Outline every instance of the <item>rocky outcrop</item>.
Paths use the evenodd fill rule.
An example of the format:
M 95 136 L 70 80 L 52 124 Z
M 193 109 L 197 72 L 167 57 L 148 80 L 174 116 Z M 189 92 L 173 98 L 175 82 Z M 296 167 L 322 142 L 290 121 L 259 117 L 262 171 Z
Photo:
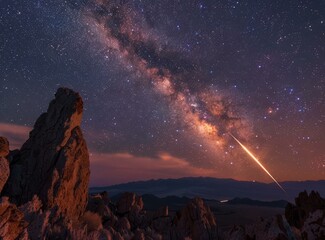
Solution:
M 9 144 L 8 140 L 4 137 L 0 137 L 0 157 L 6 157 L 9 153 Z
M 295 205 L 290 203 L 286 206 L 285 213 L 286 218 L 290 224 L 291 226 L 295 226 L 296 228 L 301 229 L 304 224 L 305 220 L 309 217 L 309 215 L 319 209 L 325 211 L 325 199 L 321 198 L 320 194 L 318 193 L 313 191 L 309 194 L 305 191 L 300 193 L 298 197 L 295 200 Z
M 298 229 L 301 233 L 301 237 L 306 240 L 317 239 L 325 239 L 325 200 L 318 193 L 313 191 L 309 194 L 305 191 L 299 194 L 299 196 L 295 200 L 295 204 L 288 204 L 285 210 L 285 215 L 288 221 L 291 226 Z
M 119 214 L 125 214 L 131 212 L 140 212 L 143 208 L 143 203 L 142 198 L 133 193 L 126 192 L 122 194 L 118 202 L 117 203 L 117 210 Z
M 214 216 L 209 207 L 205 204 L 203 200 L 199 198 L 194 198 L 186 207 L 181 210 L 180 214 L 177 215 L 174 221 L 175 226 L 172 230 L 172 234 L 175 239 L 182 239 L 186 238 L 197 239 L 217 239 L 217 228 L 216 220 Z
M 0 195 L 1 193 L 3 188 L 9 176 L 10 171 L 9 167 L 9 163 L 7 159 L 5 158 L 9 153 L 9 143 L 7 139 L 3 137 L 0 137 L 0 177 Z
M 55 99 L 50 104 L 46 113 L 42 114 L 36 122 L 28 140 L 23 145 L 20 151 L 16 155 L 11 167 L 12 171 L 3 193 L 10 197 L 11 201 L 19 205 L 26 203 L 32 199 L 34 195 L 37 195 L 43 203 L 43 208 L 46 209 L 57 207 L 59 212 L 70 219 L 76 219 L 84 212 L 87 201 L 89 174 L 89 159 L 87 147 L 80 128 L 81 120 L 83 109 L 83 103 L 79 94 L 68 89 L 64 88 L 60 88 L 55 95 Z
M 0 193 L 1 195 L 2 190 L 8 179 L 10 171 L 9 164 L 8 160 L 6 158 L 2 157 L 0 157 L 0 174 L 1 172 L 0 177 Z
M 56 239 L 111 239 L 110 231 L 103 229 L 102 218 L 97 213 L 85 212 L 88 197 L 89 167 L 89 159 L 87 147 L 80 128 L 83 104 L 82 100 L 79 94 L 64 88 L 59 88 L 54 99 L 50 104 L 47 111 L 39 117 L 29 137 L 20 150 L 9 152 L 9 142 L 4 138 L 0 138 L 0 190 L 3 197 L 0 202 L 0 239 L 8 240 L 15 239 L 21 240 Z
M 178 213 L 174 216 L 170 216 L 168 210 L 167 206 L 161 208 L 156 211 L 148 212 L 144 209 L 144 204 L 142 198 L 133 193 L 123 193 L 119 198 L 116 203 L 112 203 L 108 198 L 106 193 L 91 195 L 87 209 L 97 212 L 103 217 L 103 227 L 110 232 L 113 239 L 164 239 L 168 240 L 189 239 L 200 239 L 205 240 L 214 239 L 218 239 L 216 221 L 214 216 L 209 207 L 205 204 L 203 200 L 199 198 L 195 198 Z
M 230 231 L 226 233 L 224 239 L 235 240 L 252 240 L 256 239 L 271 240 L 290 240 L 299 239 L 299 233 L 295 232 L 289 225 L 285 218 L 280 215 L 267 219 L 262 219 L 254 224 L 247 225 L 243 226 L 234 226 Z
M 318 193 L 312 191 L 309 195 L 306 191 L 299 194 L 295 201 L 296 205 L 289 203 L 285 210 L 285 216 L 280 215 L 267 219 L 262 219 L 254 224 L 242 226 L 235 226 L 230 231 L 225 234 L 225 239 L 236 240 L 258 239 L 273 240 L 306 240 L 325 239 L 325 201 Z
M 325 239 L 325 209 L 322 210 L 320 209 L 317 210 L 309 214 L 302 227 L 301 230 L 302 239 L 310 240 L 315 239 Z
M 28 222 L 24 219 L 24 215 L 23 212 L 18 209 L 16 205 L 10 203 L 8 199 L 9 198 L 3 197 L 0 201 L 0 239 L 6 240 L 10 240 L 14 239 L 23 240 L 28 239 L 28 234 L 26 228 L 28 226 Z

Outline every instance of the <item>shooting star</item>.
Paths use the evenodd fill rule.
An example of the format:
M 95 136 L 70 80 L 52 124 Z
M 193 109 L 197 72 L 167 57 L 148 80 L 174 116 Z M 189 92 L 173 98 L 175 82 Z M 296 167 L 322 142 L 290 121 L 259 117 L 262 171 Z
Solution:
M 270 173 L 262 164 L 253 154 L 253 153 L 250 152 L 239 140 L 230 133 L 229 134 L 242 148 L 260 167 L 268 174 L 271 178 L 279 187 L 282 191 L 286 193 L 286 191 L 284 189 L 278 182 Z

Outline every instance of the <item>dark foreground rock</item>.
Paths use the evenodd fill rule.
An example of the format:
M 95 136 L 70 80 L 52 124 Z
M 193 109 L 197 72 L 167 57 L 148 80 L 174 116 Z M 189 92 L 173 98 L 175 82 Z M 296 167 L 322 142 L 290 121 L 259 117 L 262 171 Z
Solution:
M 187 237 L 194 239 L 217 239 L 218 235 L 217 234 L 217 227 L 216 220 L 214 216 L 209 207 L 205 204 L 203 200 L 199 198 L 195 198 L 186 205 L 176 217 L 175 222 L 175 226 L 173 229 L 173 233 L 174 239 L 183 239 Z
M 4 137 L 0 137 L 0 157 L 6 157 L 9 153 L 9 144 L 8 140 Z
M 229 232 L 225 233 L 224 239 L 235 240 L 263 239 L 264 240 L 325 240 L 325 200 L 318 193 L 312 191 L 309 195 L 306 191 L 299 194 L 295 201 L 296 205 L 288 203 L 284 215 L 279 215 L 269 219 L 262 219 L 253 224 L 242 226 L 234 226 Z
M 7 196 L 1 199 L 0 236 L 5 239 L 70 239 L 74 236 L 85 236 L 86 232 L 80 220 L 84 214 L 88 199 L 89 167 L 89 156 L 86 144 L 80 127 L 83 109 L 83 103 L 79 94 L 69 89 L 60 88 L 55 95 L 55 99 L 50 103 L 47 112 L 42 114 L 37 120 L 33 129 L 30 133 L 29 138 L 23 145 L 21 149 L 9 153 L 9 144 L 6 138 L 0 138 L 0 190 L 1 196 Z
M 0 195 L 2 191 L 2 190 L 8 179 L 10 172 L 9 163 L 7 159 L 3 157 L 0 157 Z
M 60 88 L 55 95 L 55 99 L 50 104 L 46 113 L 42 114 L 36 122 L 28 140 L 24 143 L 19 153 L 16 153 L 15 160 L 11 167 L 11 174 L 4 190 L 4 195 L 10 196 L 10 200 L 19 205 L 26 203 L 32 199 L 34 195 L 38 196 L 42 202 L 44 208 L 50 208 L 57 207 L 61 213 L 71 219 L 77 219 L 83 213 L 86 206 L 88 191 L 89 173 L 89 159 L 87 147 L 80 128 L 83 108 L 83 103 L 79 94 L 65 88 Z
M 28 235 L 26 229 L 28 225 L 28 221 L 25 221 L 23 212 L 20 211 L 15 204 L 11 204 L 8 199 L 8 198 L 3 197 L 0 201 L 0 239 L 6 240 L 19 239 L 28 239 Z
M 9 163 L 6 157 L 9 153 L 9 144 L 8 140 L 4 137 L 0 137 L 0 195 L 1 193 L 3 188 L 9 176 L 10 171 L 9 167 Z
M 299 195 L 295 200 L 295 204 L 288 204 L 285 210 L 285 215 L 288 221 L 291 226 L 297 228 L 301 233 L 302 239 L 325 239 L 325 200 L 318 193 L 313 191 L 309 194 L 305 191 L 299 194 Z
M 97 214 L 102 217 L 103 225 L 109 231 L 114 239 L 164 239 L 168 240 L 187 239 L 196 239 L 201 240 L 218 239 L 216 219 L 208 206 L 200 198 L 196 198 L 189 202 L 183 209 L 173 216 L 168 215 L 168 207 L 162 207 L 156 211 L 152 212 L 148 212 L 144 210 L 144 205 L 141 197 L 133 193 L 123 193 L 115 204 L 108 199 L 107 193 L 102 193 L 90 197 L 87 209 Z
M 304 224 L 305 220 L 309 217 L 309 215 L 319 209 L 325 209 L 325 199 L 321 198 L 321 196 L 317 193 L 313 191 L 309 194 L 305 191 L 300 193 L 298 197 L 295 200 L 295 205 L 290 203 L 286 206 L 285 213 L 286 218 L 287 218 L 290 225 L 294 226 L 299 229 L 301 229 Z

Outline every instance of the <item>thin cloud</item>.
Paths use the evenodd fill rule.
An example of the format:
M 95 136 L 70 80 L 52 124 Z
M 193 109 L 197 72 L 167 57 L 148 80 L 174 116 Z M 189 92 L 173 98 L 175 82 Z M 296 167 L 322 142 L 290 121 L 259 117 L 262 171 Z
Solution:
M 0 121 L 0 136 L 6 137 L 8 140 L 10 145 L 10 149 L 12 150 L 15 149 L 19 149 L 26 140 L 28 139 L 29 133 L 32 129 L 33 128 L 21 125 L 6 123 L 1 123 Z

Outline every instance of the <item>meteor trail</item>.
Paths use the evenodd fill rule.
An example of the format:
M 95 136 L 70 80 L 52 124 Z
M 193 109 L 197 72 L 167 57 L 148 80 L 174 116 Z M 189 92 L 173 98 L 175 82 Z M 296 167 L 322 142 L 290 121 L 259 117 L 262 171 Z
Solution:
M 235 137 L 230 133 L 229 134 L 243 149 L 261 168 L 266 172 L 279 187 L 283 192 L 286 192 L 283 188 L 278 182 L 270 173 L 262 164 L 246 147 Z

